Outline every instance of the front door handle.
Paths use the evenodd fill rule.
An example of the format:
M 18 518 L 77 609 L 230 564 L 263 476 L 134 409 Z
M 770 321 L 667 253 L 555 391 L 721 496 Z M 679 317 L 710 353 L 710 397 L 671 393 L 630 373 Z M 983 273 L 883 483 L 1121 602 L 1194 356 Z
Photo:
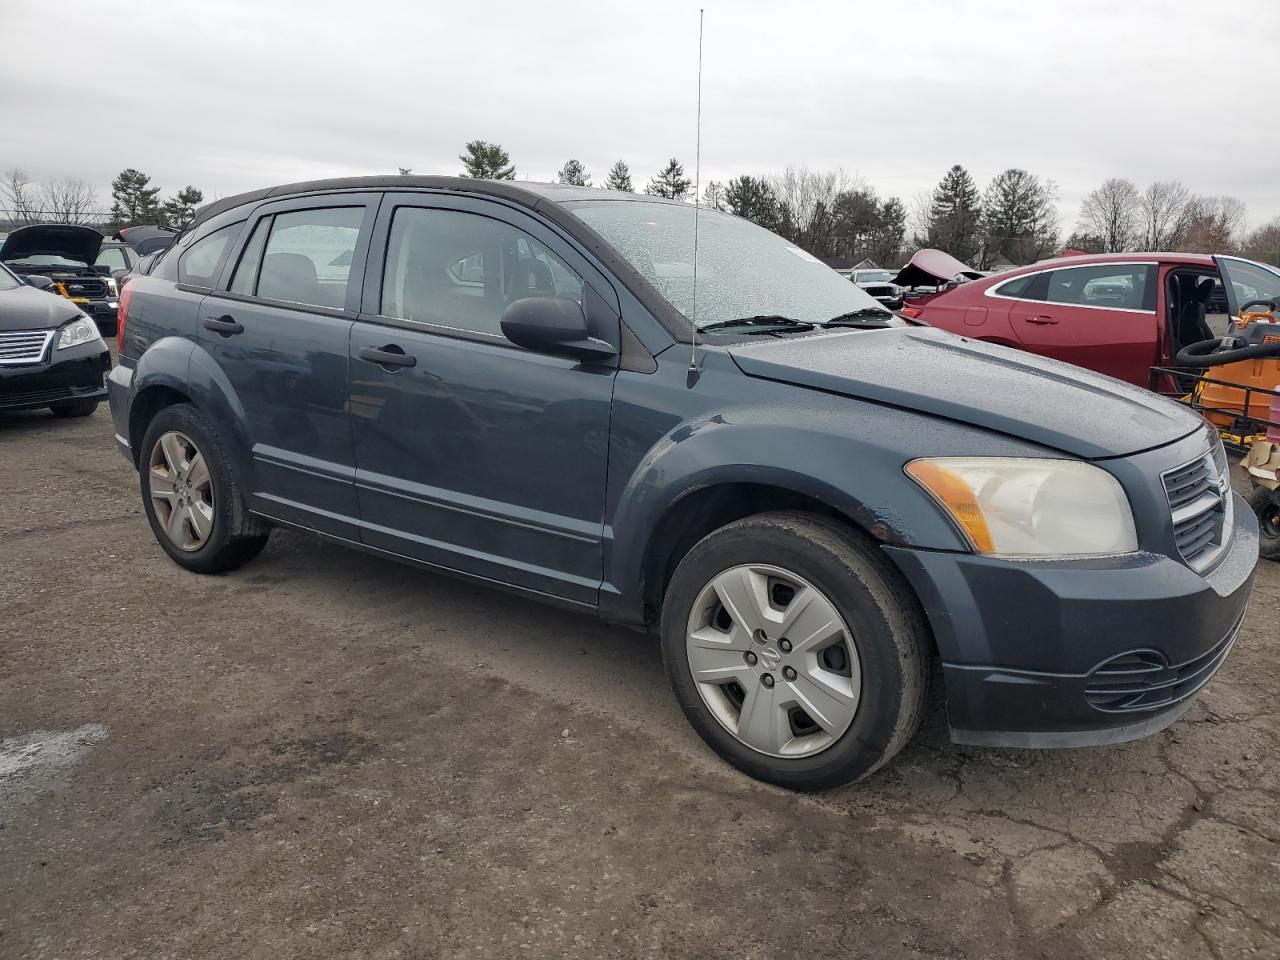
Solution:
M 379 365 L 385 368 L 410 368 L 416 365 L 416 357 L 404 353 L 403 349 L 393 343 L 378 348 L 370 347 L 362 348 L 359 352 L 360 358 Z
M 206 317 L 203 321 L 204 328 L 226 337 L 242 333 L 244 329 L 243 325 L 229 315 L 224 315 L 220 317 Z
M 1057 324 L 1058 321 L 1053 317 L 1046 315 L 1027 316 L 1027 322 L 1032 324 L 1041 325 L 1052 325 Z

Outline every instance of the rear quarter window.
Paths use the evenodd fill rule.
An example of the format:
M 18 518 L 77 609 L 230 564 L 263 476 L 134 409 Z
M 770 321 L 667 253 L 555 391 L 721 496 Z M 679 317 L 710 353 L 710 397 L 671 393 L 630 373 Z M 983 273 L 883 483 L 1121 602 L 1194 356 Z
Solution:
M 1035 299 L 1032 289 L 1035 281 L 1039 275 L 1035 274 L 1028 274 L 1005 282 L 996 286 L 993 291 L 996 295 L 1024 299 Z
M 240 229 L 242 221 L 219 229 L 191 244 L 178 258 L 178 282 L 204 287 L 212 286 L 229 245 Z

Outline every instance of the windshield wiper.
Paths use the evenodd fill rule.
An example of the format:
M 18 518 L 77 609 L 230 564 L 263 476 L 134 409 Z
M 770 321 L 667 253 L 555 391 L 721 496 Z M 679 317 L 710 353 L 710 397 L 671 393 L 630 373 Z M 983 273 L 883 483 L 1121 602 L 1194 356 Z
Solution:
M 865 307 L 836 316 L 823 323 L 823 327 L 846 327 L 881 328 L 890 326 L 895 314 L 881 308 L 873 307 Z
M 813 329 L 814 325 L 780 315 L 754 315 L 746 317 L 712 323 L 699 328 L 701 332 L 714 331 L 724 331 L 739 327 L 748 328 L 741 331 L 745 335 L 785 332 L 800 332 Z

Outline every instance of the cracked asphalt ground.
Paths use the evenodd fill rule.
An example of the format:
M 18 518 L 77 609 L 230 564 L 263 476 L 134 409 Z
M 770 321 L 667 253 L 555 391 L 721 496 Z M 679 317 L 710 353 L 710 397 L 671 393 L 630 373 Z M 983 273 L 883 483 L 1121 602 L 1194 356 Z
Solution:
M 959 748 L 947 742 L 938 700 L 918 738 L 894 763 L 861 786 L 799 797 L 746 779 L 717 761 L 689 730 L 669 694 L 653 641 L 584 617 L 347 551 L 296 532 L 278 531 L 260 560 L 231 575 L 204 578 L 182 572 L 160 553 L 141 514 L 134 473 L 112 447 L 106 408 L 87 420 L 56 421 L 44 413 L 0 418 L 0 738 L 0 957 L 723 957 L 1010 958 L 1280 956 L 1280 664 L 1280 565 L 1263 565 L 1241 642 L 1183 722 L 1143 743 L 1066 753 Z

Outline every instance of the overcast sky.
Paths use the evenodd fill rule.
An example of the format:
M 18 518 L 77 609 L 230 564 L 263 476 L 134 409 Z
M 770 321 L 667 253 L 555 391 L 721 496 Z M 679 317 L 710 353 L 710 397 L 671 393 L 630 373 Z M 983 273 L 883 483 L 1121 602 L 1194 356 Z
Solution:
M 266 185 L 324 176 L 375 172 L 458 173 L 461 145 L 474 137 L 498 142 L 509 150 L 520 178 L 552 179 L 566 157 L 580 158 L 598 184 L 615 158 L 628 161 L 638 188 L 673 154 L 693 173 L 698 3 L 665 2 L 329 2 L 325 0 L 191 0 L 116 4 L 70 0 L 0 0 L 0 169 L 21 166 L 35 178 L 82 177 L 98 184 L 105 203 L 113 175 L 127 165 L 142 169 L 168 194 L 191 182 L 210 198 Z M 1100 2 L 734 2 L 705 0 L 702 181 L 781 171 L 788 163 L 843 170 L 908 203 L 956 162 L 966 164 L 981 186 L 1002 169 L 1016 165 L 1057 182 L 1065 228 L 1074 227 L 1081 197 L 1108 176 L 1181 180 L 1196 194 L 1231 194 L 1247 202 L 1251 225 L 1280 214 L 1280 0 L 1104 0 Z

